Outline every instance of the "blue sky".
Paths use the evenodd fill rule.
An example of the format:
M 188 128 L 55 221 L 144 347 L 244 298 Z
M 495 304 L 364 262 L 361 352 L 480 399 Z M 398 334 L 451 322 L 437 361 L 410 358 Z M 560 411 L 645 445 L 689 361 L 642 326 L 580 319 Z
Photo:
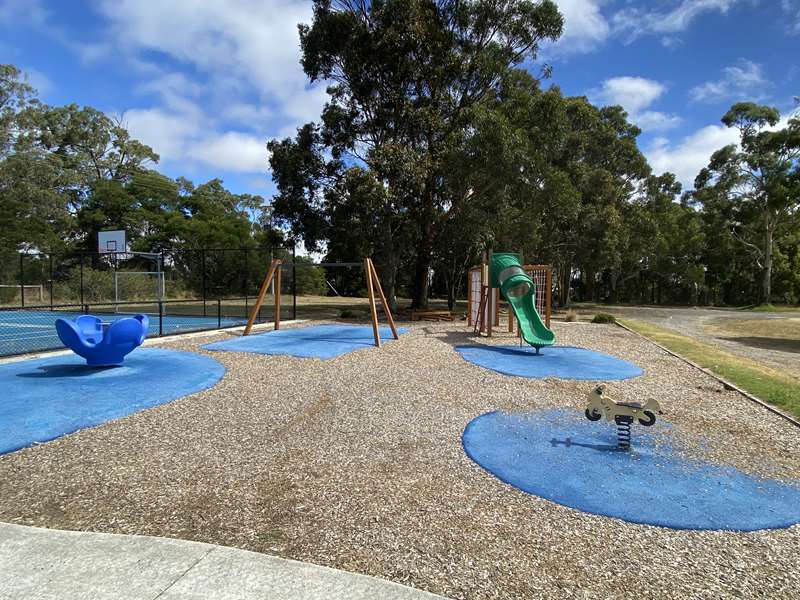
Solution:
M 309 1 L 273 0 L 0 0 L 0 62 L 15 64 L 27 72 L 43 100 L 51 104 L 78 102 L 121 116 L 134 136 L 153 147 L 162 157 L 158 169 L 171 176 L 183 175 L 199 183 L 220 176 L 231 190 L 271 196 L 271 190 L 265 144 L 269 138 L 292 135 L 296 127 L 317 117 L 326 98 L 323 86 L 309 86 L 299 64 L 297 22 L 311 22 Z M 778 107 L 785 116 L 793 109 L 793 96 L 800 95 L 800 0 L 558 0 L 566 19 L 565 35 L 557 44 L 543 48 L 540 58 L 553 66 L 552 83 L 570 95 L 586 95 L 597 103 L 622 104 L 643 130 L 639 143 L 657 173 L 670 169 L 688 186 L 714 150 L 735 140 L 735 134 L 721 126 L 718 119 L 734 101 L 755 100 Z

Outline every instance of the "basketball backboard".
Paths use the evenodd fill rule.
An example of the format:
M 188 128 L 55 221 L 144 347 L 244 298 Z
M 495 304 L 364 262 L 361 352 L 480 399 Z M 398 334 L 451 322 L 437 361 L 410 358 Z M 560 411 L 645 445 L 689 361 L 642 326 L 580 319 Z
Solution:
M 110 231 L 102 231 L 98 232 L 98 252 L 102 253 L 127 252 L 126 233 L 124 230 L 112 230 Z

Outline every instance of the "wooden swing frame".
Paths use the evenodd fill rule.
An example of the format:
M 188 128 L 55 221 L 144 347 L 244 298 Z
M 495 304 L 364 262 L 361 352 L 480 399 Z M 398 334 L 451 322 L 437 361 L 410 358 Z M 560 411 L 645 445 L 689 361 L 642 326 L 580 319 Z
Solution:
M 377 290 L 380 300 L 394 339 L 397 340 L 399 337 L 390 308 L 383 291 L 378 275 L 371 258 L 364 258 L 364 264 L 365 276 L 367 284 L 375 346 L 381 348 L 381 341 L 378 321 L 375 290 Z
M 242 336 L 246 336 L 250 333 L 261 308 L 268 289 L 273 280 L 275 280 L 275 288 L 274 297 L 275 315 L 274 330 L 280 330 L 281 286 L 281 269 L 282 261 L 279 259 L 273 259 L 267 274 L 260 288 L 256 302 L 252 310 Z
M 394 339 L 399 339 L 399 335 L 388 303 L 381 285 L 380 280 L 371 258 L 363 258 L 363 266 L 367 287 L 373 333 L 375 346 L 381 347 L 381 342 L 377 309 L 377 300 L 379 299 Z M 280 330 L 281 282 L 281 270 L 282 260 L 274 259 L 262 284 L 256 301 L 254 305 L 243 333 L 243 337 L 249 335 L 264 301 L 268 289 L 274 278 L 275 284 L 275 330 Z M 359 263 L 355 263 L 351 266 L 355 266 Z

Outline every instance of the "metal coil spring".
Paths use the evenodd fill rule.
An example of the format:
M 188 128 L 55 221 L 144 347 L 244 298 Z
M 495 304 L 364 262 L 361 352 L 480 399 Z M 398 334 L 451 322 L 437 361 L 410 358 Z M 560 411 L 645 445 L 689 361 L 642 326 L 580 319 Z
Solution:
M 623 450 L 629 450 L 631 443 L 631 425 L 633 422 L 633 418 L 628 416 L 615 416 L 615 422 L 617 426 L 618 447 Z

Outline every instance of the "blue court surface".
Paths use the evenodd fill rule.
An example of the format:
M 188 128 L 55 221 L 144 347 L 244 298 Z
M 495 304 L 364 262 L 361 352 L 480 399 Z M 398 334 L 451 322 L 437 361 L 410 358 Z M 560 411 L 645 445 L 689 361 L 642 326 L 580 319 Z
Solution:
M 0 315 L 0 356 L 56 349 L 64 347 L 55 331 L 55 321 L 59 318 L 73 319 L 82 313 L 74 312 L 19 310 L 1 310 Z M 174 315 L 164 315 L 162 326 L 164 334 L 213 329 L 218 328 L 218 320 L 216 316 L 211 317 Z M 157 336 L 159 332 L 159 315 L 148 314 L 150 319 L 148 336 Z M 132 315 L 123 313 L 93 313 L 106 321 L 110 322 Z M 247 319 L 223 317 L 221 324 L 224 327 L 243 325 Z
M 94 426 L 150 408 L 211 387 L 224 376 L 225 369 L 218 361 L 203 355 L 164 349 L 140 348 L 129 355 L 122 366 L 101 368 L 87 366 L 82 358 L 75 355 L 25 360 L 0 365 L 0 387 L 3 391 L 0 401 L 0 454 L 41 443 L 84 428 Z
M 204 345 L 207 350 L 244 352 L 271 355 L 287 355 L 296 357 L 330 359 L 353 351 L 374 347 L 374 334 L 371 326 L 358 326 L 334 324 L 292 328 L 236 338 Z M 379 332 L 382 342 L 394 341 L 389 327 L 380 327 Z M 404 328 L 397 328 L 398 334 L 405 334 L 408 330 Z
M 660 420 L 646 432 L 643 427 L 633 424 L 632 451 L 618 451 L 614 425 L 605 421 L 590 422 L 575 411 L 561 409 L 536 413 L 516 414 L 493 412 L 479 416 L 469 423 L 463 434 L 463 447 L 470 458 L 501 480 L 528 493 L 589 513 L 617 518 L 636 523 L 680 529 L 749 531 L 788 527 L 800 522 L 800 486 L 750 476 L 734 468 L 685 458 L 672 448 L 666 436 L 658 434 L 658 429 L 670 426 Z
M 623 380 L 643 375 L 643 370 L 634 364 L 605 354 L 582 348 L 557 346 L 543 348 L 537 356 L 533 347 L 477 345 L 456 346 L 455 350 L 466 360 L 485 368 L 507 375 L 540 379 L 546 377 L 579 380 Z

